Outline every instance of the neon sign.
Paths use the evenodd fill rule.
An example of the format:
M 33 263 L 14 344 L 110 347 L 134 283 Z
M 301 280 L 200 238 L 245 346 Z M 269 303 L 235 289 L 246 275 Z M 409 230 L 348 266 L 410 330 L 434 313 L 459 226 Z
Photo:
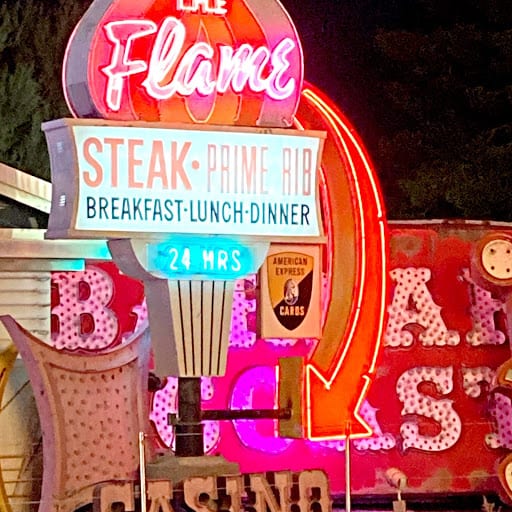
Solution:
M 63 78 L 68 103 L 75 116 L 108 118 L 109 123 L 65 122 L 45 128 L 57 174 L 65 171 L 58 148 L 71 137 L 77 149 L 79 181 L 57 179 L 62 206 L 52 208 L 49 225 L 50 236 L 98 236 L 142 238 L 148 233 L 162 240 L 168 234 L 221 235 L 231 237 L 259 237 L 275 242 L 301 237 L 303 243 L 318 243 L 325 227 L 328 245 L 322 256 L 327 283 L 321 337 L 294 377 L 305 378 L 300 402 L 305 430 L 301 433 L 311 439 L 367 437 L 372 429 L 357 413 L 372 381 L 384 327 L 386 286 L 386 240 L 385 217 L 375 173 L 363 147 L 346 118 L 311 86 L 303 87 L 302 51 L 295 29 L 279 1 L 234 0 L 230 2 L 197 0 L 95 0 L 75 30 L 67 49 Z M 172 274 L 181 275 L 191 270 L 192 251 L 168 246 L 162 253 L 175 258 Z M 149 253 L 149 258 L 166 276 L 173 262 Z M 299 321 L 304 310 L 292 303 L 281 310 Z M 203 130 L 183 128 L 183 123 L 201 123 Z M 284 140 L 289 136 L 298 137 L 302 131 L 303 141 L 293 144 Z M 241 267 L 237 252 L 228 273 Z M 166 128 L 174 130 L 172 140 L 160 133 Z M 128 122 L 109 132 L 116 120 Z M 228 270 L 227 255 L 223 253 L 223 271 Z M 84 48 L 88 49 L 87 62 L 83 65 Z
M 113 0 L 106 3 L 95 0 L 78 25 L 69 42 L 64 63 L 63 84 L 69 108 L 77 117 L 101 117 L 109 119 L 249 125 L 291 127 L 300 96 L 303 76 L 301 46 L 296 31 L 287 14 L 278 2 L 261 5 L 256 0 L 209 1 L 145 1 Z M 83 53 L 88 55 L 87 66 L 83 65 Z M 84 53 L 84 41 L 89 51 Z
M 256 253 L 261 252 L 263 257 L 269 245 L 264 243 L 258 252 L 255 248 L 232 239 L 212 237 L 173 237 L 168 241 L 157 243 L 148 243 L 147 248 L 147 270 L 153 274 L 168 279 L 175 279 L 181 277 L 215 279 L 233 279 L 253 273 L 259 268 L 261 262 Z
M 310 357 L 297 366 L 283 363 L 280 376 L 284 402 L 290 397 L 285 396 L 290 389 L 292 394 L 297 391 L 294 379 L 305 378 L 305 385 L 300 397 L 295 396 L 295 402 L 303 400 L 300 413 L 304 429 L 300 434 L 314 440 L 368 437 L 373 430 L 358 413 L 373 378 L 385 323 L 387 278 L 387 236 L 382 201 L 375 174 L 370 161 L 349 123 L 332 103 L 311 86 L 306 86 L 297 116 L 297 126 L 312 129 L 322 124 L 327 130 L 324 155 L 321 165 L 322 170 L 325 216 L 329 238 L 329 249 L 326 255 L 328 288 L 322 337 Z M 286 425 L 282 432 L 291 435 L 295 425 Z M 282 385 L 286 379 L 289 385 Z
M 291 64 L 287 57 L 295 48 L 295 42 L 289 38 L 283 38 L 271 51 L 265 46 L 254 47 L 246 43 L 235 49 L 226 45 L 221 45 L 217 48 L 218 56 L 210 44 L 203 42 L 197 42 L 185 50 L 186 28 L 181 21 L 173 17 L 166 17 L 159 28 L 154 22 L 130 20 L 109 23 L 105 27 L 107 37 L 114 47 L 110 63 L 101 70 L 107 75 L 106 103 L 113 112 L 119 111 L 126 77 L 140 73 L 146 73 L 142 85 L 151 99 L 158 100 L 165 100 L 177 95 L 186 97 L 196 93 L 203 97 L 215 93 L 225 93 L 229 89 L 236 93 L 240 93 L 247 89 L 254 93 L 263 93 L 276 100 L 284 100 L 292 95 L 296 87 L 295 79 L 285 75 Z M 130 60 L 130 50 L 133 46 L 134 39 L 148 36 L 156 32 L 156 38 L 150 54 L 149 62 L 138 60 Z M 172 77 L 166 85 L 161 85 L 168 76 Z M 270 63 L 270 71 L 267 75 L 265 71 Z M 213 61 L 217 57 L 218 65 Z
M 491 410 L 480 408 L 490 397 L 487 387 L 496 381 L 495 368 L 509 357 L 503 324 L 497 320 L 504 314 L 505 305 L 473 282 L 460 277 L 470 264 L 473 241 L 467 241 L 467 225 L 461 230 L 453 225 L 432 229 L 432 224 L 406 224 L 391 226 L 392 242 L 396 248 L 390 268 L 394 285 L 386 303 L 391 311 L 387 324 L 380 371 L 359 413 L 375 432 L 372 438 L 353 440 L 355 468 L 366 468 L 371 454 L 373 471 L 354 471 L 354 492 L 367 494 L 369 487 L 375 494 L 383 491 L 375 474 L 397 463 L 407 475 L 420 471 L 417 481 L 421 492 L 435 492 L 439 487 L 438 468 L 448 467 L 458 477 L 449 490 L 466 492 L 474 482 L 474 468 L 485 468 L 479 481 L 483 488 L 496 487 L 496 458 L 512 448 L 512 431 L 508 423 L 511 409 L 510 398 L 500 394 L 489 403 Z M 282 345 L 280 340 L 256 340 L 252 316 L 256 305 L 252 290 L 254 283 L 240 280 L 237 295 L 245 298 L 233 308 L 233 327 L 246 319 L 245 327 L 230 333 L 230 360 L 226 375 L 219 379 L 202 379 L 203 409 L 228 407 L 237 409 L 274 407 L 276 403 L 276 356 L 295 356 L 307 354 L 310 343 L 298 339 L 295 344 Z M 278 438 L 273 420 L 237 421 L 234 428 L 227 422 L 205 422 L 205 452 L 212 454 L 220 453 L 232 460 L 240 461 L 242 472 L 248 472 L 285 469 L 302 470 L 314 459 L 327 471 L 334 493 L 342 493 L 345 485 L 338 467 L 343 464 L 344 440 L 312 442 L 301 439 Z M 154 394 L 151 418 L 163 443 L 170 447 L 173 437 L 172 429 L 168 422 L 168 412 L 175 412 L 176 382 L 169 378 L 166 388 Z M 122 276 L 126 283 L 116 283 L 114 299 L 116 315 L 127 316 L 130 306 L 119 304 L 119 298 L 130 299 L 139 283 Z M 71 301 L 76 319 L 89 311 L 98 318 L 96 329 L 100 333 L 105 321 L 96 313 L 105 307 L 102 302 L 81 305 Z M 105 288 L 107 275 L 102 273 L 100 282 L 92 275 L 93 266 L 82 276 L 90 285 Z M 66 321 L 69 332 L 59 332 L 58 341 L 62 348 L 74 340 L 67 336 L 76 330 L 76 324 Z M 409 315 L 409 299 L 421 298 L 415 315 Z M 420 328 L 411 344 L 405 335 L 412 324 Z M 470 448 L 480 443 L 482 456 L 477 465 Z M 435 430 L 413 430 L 414 419 L 420 426 L 438 423 Z M 61 303 L 65 303 L 71 289 L 59 286 Z M 418 381 L 435 385 L 437 390 L 433 396 L 427 386 L 418 388 Z M 462 421 L 462 433 L 451 419 L 455 411 Z M 458 343 L 448 343 L 448 333 L 457 333 Z M 411 255 L 409 251 L 411 239 L 420 250 Z M 67 311 L 58 309 L 61 324 Z M 109 265 L 108 270 L 118 279 L 117 273 Z M 474 235 L 475 224 L 468 227 Z M 406 450 L 401 449 L 406 441 L 408 446 Z M 62 274 L 54 273 L 51 280 Z
M 265 236 L 300 237 L 317 237 L 323 235 L 317 204 L 317 170 L 323 145 L 324 132 L 274 129 L 215 127 L 204 126 L 199 129 L 184 129 L 169 125 L 149 126 L 145 123 L 128 124 L 115 122 L 63 119 L 43 124 L 50 151 L 55 195 L 61 199 L 51 210 L 47 236 L 61 236 L 64 228 L 68 237 L 111 236 L 115 233 L 145 236 L 149 233 L 213 234 L 251 236 Z M 61 150 L 63 145 L 76 148 L 67 160 L 62 159 Z M 75 179 L 69 179 L 70 170 L 75 173 Z

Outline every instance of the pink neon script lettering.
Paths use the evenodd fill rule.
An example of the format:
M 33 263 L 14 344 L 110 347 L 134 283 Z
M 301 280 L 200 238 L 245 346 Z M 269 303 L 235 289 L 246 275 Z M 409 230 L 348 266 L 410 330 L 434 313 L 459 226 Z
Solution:
M 129 55 L 133 44 L 133 40 L 156 32 L 157 27 L 152 21 L 146 21 L 128 20 L 108 24 L 104 27 L 107 37 L 114 45 L 110 64 L 102 69 L 103 73 L 108 77 L 106 95 L 106 101 L 109 107 L 115 111 L 119 110 L 121 102 L 124 78 L 131 75 L 143 72 L 147 69 L 147 65 L 145 61 L 139 60 L 129 60 Z
M 142 84 L 149 96 L 157 100 L 164 100 L 176 95 L 189 96 L 195 93 L 205 96 L 215 93 L 225 93 L 229 88 L 238 94 L 246 87 L 254 92 L 265 93 L 274 100 L 283 100 L 293 95 L 296 85 L 296 80 L 286 74 L 290 66 L 289 55 L 297 46 L 291 38 L 284 38 L 271 50 L 264 46 L 254 47 L 244 42 L 236 49 L 225 45 L 218 45 L 218 64 L 214 63 L 214 48 L 204 41 L 197 41 L 185 51 L 186 29 L 181 21 L 173 17 L 166 17 L 157 31 L 156 25 L 150 21 L 131 20 L 112 22 L 104 26 L 107 37 L 113 44 L 114 48 L 112 52 L 110 64 L 101 70 L 107 77 L 106 102 L 110 109 L 116 112 L 120 108 L 124 79 L 131 75 L 147 72 L 145 79 Z M 149 62 L 138 60 L 130 60 L 130 53 L 134 39 L 152 34 L 157 32 L 150 55 Z

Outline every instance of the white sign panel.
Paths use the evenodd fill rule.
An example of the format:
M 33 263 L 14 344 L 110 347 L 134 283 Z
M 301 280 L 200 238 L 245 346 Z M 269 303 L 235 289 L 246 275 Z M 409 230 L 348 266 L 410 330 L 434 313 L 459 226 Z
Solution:
M 75 229 L 89 231 L 248 235 L 297 236 L 321 236 L 321 228 L 317 208 L 317 170 L 322 138 L 292 130 L 290 134 L 259 131 L 233 131 L 169 129 L 148 127 L 74 125 L 72 129 L 77 153 L 78 173 L 78 204 Z

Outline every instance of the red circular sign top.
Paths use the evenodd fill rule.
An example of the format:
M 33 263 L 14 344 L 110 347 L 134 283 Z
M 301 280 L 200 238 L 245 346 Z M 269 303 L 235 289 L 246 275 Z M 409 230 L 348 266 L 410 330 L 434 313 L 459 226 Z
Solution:
M 302 50 L 295 26 L 278 0 L 95 0 L 76 27 L 68 45 L 64 63 L 63 82 L 68 106 L 75 116 L 129 121 L 133 120 L 280 127 L 291 126 L 300 98 L 303 76 Z

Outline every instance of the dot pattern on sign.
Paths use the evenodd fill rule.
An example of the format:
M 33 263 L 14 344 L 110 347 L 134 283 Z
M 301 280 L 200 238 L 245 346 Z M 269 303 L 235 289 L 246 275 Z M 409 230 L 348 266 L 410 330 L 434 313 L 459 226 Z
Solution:
M 403 449 L 414 448 L 426 451 L 436 452 L 448 449 L 456 443 L 460 437 L 462 428 L 460 417 L 455 411 L 452 406 L 453 401 L 448 399 L 437 399 L 420 392 L 418 386 L 425 382 L 432 382 L 435 386 L 438 393 L 445 395 L 451 392 L 453 388 L 453 367 L 418 367 L 410 369 L 402 374 L 397 381 L 397 395 L 403 406 L 401 415 L 416 415 L 432 419 L 440 425 L 440 432 L 436 435 L 424 435 L 420 433 L 419 425 L 411 420 L 403 422 L 400 429 Z
M 85 272 L 53 273 L 53 280 L 59 291 L 60 303 L 51 310 L 58 319 L 59 330 L 55 334 L 53 342 L 58 349 L 72 350 L 81 349 L 93 352 L 99 352 L 110 347 L 117 335 L 118 325 L 116 316 L 107 306 L 114 295 L 113 282 L 109 275 L 91 264 Z M 257 340 L 253 325 L 249 325 L 248 316 L 256 311 L 256 301 L 254 294 L 256 283 L 256 275 L 249 278 L 238 280 L 235 285 L 230 343 L 234 347 L 250 349 Z M 159 435 L 166 446 L 172 446 L 174 442 L 174 431 L 168 424 L 168 414 L 176 411 L 176 379 L 169 378 L 164 389 L 156 393 L 150 418 L 155 423 Z M 204 424 L 205 440 L 205 453 L 211 453 L 218 443 L 220 435 L 219 423 L 211 421 Z M 137 321 L 134 331 L 138 332 L 148 321 L 147 305 L 145 299 L 143 303 L 133 308 Z M 211 400 L 214 391 L 211 379 L 202 379 L 202 400 Z M 81 331 L 80 320 L 82 315 L 90 315 L 94 329 L 86 333 Z M 268 339 L 267 342 L 277 346 L 291 346 L 299 340 L 277 339 Z M 132 337 L 124 334 L 123 343 Z M 324 295 L 327 281 L 324 275 Z M 307 344 L 315 340 L 304 340 Z
M 168 421 L 168 415 L 172 413 L 177 413 L 178 407 L 177 401 L 178 391 L 178 379 L 174 377 L 168 377 L 165 387 L 154 394 L 150 416 L 150 420 L 154 423 L 157 433 L 163 444 L 167 447 L 175 448 L 175 431 Z M 204 443 L 204 452 L 207 454 L 212 452 L 218 444 L 220 437 L 220 425 L 218 421 L 203 421 Z M 201 377 L 201 397 L 204 402 L 213 399 L 214 389 L 211 378 L 205 377 Z
M 53 281 L 58 286 L 61 302 L 52 309 L 52 315 L 58 319 L 59 330 L 52 337 L 54 346 L 59 349 L 73 350 L 80 349 L 95 352 L 109 348 L 117 335 L 118 325 L 116 316 L 107 306 L 111 300 L 114 292 L 112 279 L 106 273 L 94 266 L 89 266 L 85 272 L 62 273 L 53 273 Z M 237 280 L 235 284 L 230 333 L 230 347 L 249 349 L 253 347 L 257 338 L 254 325 L 249 325 L 248 317 L 256 312 L 256 300 L 253 295 L 256 284 L 256 276 L 252 275 L 244 279 Z M 134 333 L 140 330 L 148 323 L 148 312 L 145 298 L 143 303 L 132 309 L 137 318 Z M 276 346 L 292 346 L 299 340 L 295 339 L 267 339 L 266 342 Z M 85 314 L 93 320 L 94 331 L 83 333 L 81 327 L 81 319 Z M 80 297 L 80 289 L 85 287 L 91 292 L 85 300 Z M 126 343 L 133 333 L 124 333 L 121 343 Z M 312 343 L 316 340 L 305 340 L 306 343 Z M 248 295 L 247 290 L 253 290 Z
M 138 391 L 132 386 L 132 377 L 137 371 L 137 362 L 133 362 L 121 367 L 96 373 L 78 373 L 57 367 L 49 367 L 50 379 L 55 385 L 54 394 L 59 415 L 59 423 L 63 425 L 62 433 L 64 437 L 61 444 L 66 447 L 66 452 L 62 458 L 63 473 L 74 488 L 83 488 L 97 481 L 132 479 L 134 470 L 138 465 L 138 451 L 127 447 L 137 447 L 138 432 L 133 419 L 133 404 L 137 402 L 136 395 Z M 105 387 L 105 382 L 109 382 L 108 393 Z
M 441 316 L 441 307 L 435 303 L 426 284 L 431 279 L 431 271 L 427 268 L 408 268 L 404 269 L 395 269 L 390 272 L 391 278 L 396 284 L 391 304 L 388 309 L 388 321 L 384 338 L 384 346 L 397 347 L 406 347 L 411 346 L 414 340 L 413 334 L 404 327 L 415 325 L 421 326 L 422 330 L 418 337 L 424 346 L 454 346 L 459 344 L 460 336 L 458 332 L 452 330 L 448 330 Z
M 468 269 L 463 269 L 463 278 L 469 285 L 471 289 L 471 304 L 470 309 L 473 325 L 473 329 L 467 333 L 466 340 L 471 346 L 488 345 L 498 345 L 505 343 L 506 337 L 504 333 L 496 329 L 495 320 L 495 313 L 500 312 L 505 313 L 505 304 L 501 301 L 493 298 L 490 292 L 479 286 L 471 279 Z
M 507 396 L 501 393 L 495 393 L 493 402 L 490 411 L 491 415 L 494 419 L 497 428 L 497 432 L 493 432 L 487 435 L 485 439 L 485 442 L 488 447 L 494 449 L 502 447 L 512 450 L 512 405 L 510 397 Z
M 118 331 L 118 322 L 115 313 L 107 307 L 112 299 L 114 293 L 112 280 L 109 275 L 97 267 L 89 265 L 86 270 L 81 272 L 57 272 L 52 275 L 52 281 L 58 288 L 60 301 L 52 310 L 52 317 L 57 318 L 58 331 L 52 334 L 52 344 L 58 349 L 77 350 L 79 349 L 92 352 L 106 349 L 114 342 Z M 84 331 L 83 320 L 88 320 L 89 328 Z
M 462 368 L 463 382 L 463 388 L 466 395 L 475 398 L 480 397 L 482 390 L 482 386 L 485 382 L 490 385 L 494 380 L 495 375 L 495 371 L 488 367 L 475 367 L 473 368 Z
M 359 412 L 361 416 L 371 428 L 373 432 L 372 437 L 360 439 L 354 439 L 353 444 L 354 448 L 359 451 L 364 451 L 368 450 L 373 451 L 384 450 L 388 450 L 392 448 L 396 445 L 396 440 L 394 436 L 388 433 L 383 433 L 381 428 L 377 420 L 377 415 L 378 409 L 374 408 L 366 399 L 362 405 Z M 317 445 L 327 447 L 341 452 L 345 450 L 345 440 L 333 441 L 313 441 Z
M 381 428 L 377 420 L 377 415 L 378 409 L 372 406 L 368 401 L 364 401 L 359 413 L 362 416 L 372 429 L 373 433 L 371 437 L 367 438 L 358 439 L 354 441 L 354 447 L 358 450 L 362 451 L 367 450 L 375 451 L 380 450 L 388 450 L 392 448 L 396 445 L 396 440 L 394 436 L 388 433 L 383 433 Z

